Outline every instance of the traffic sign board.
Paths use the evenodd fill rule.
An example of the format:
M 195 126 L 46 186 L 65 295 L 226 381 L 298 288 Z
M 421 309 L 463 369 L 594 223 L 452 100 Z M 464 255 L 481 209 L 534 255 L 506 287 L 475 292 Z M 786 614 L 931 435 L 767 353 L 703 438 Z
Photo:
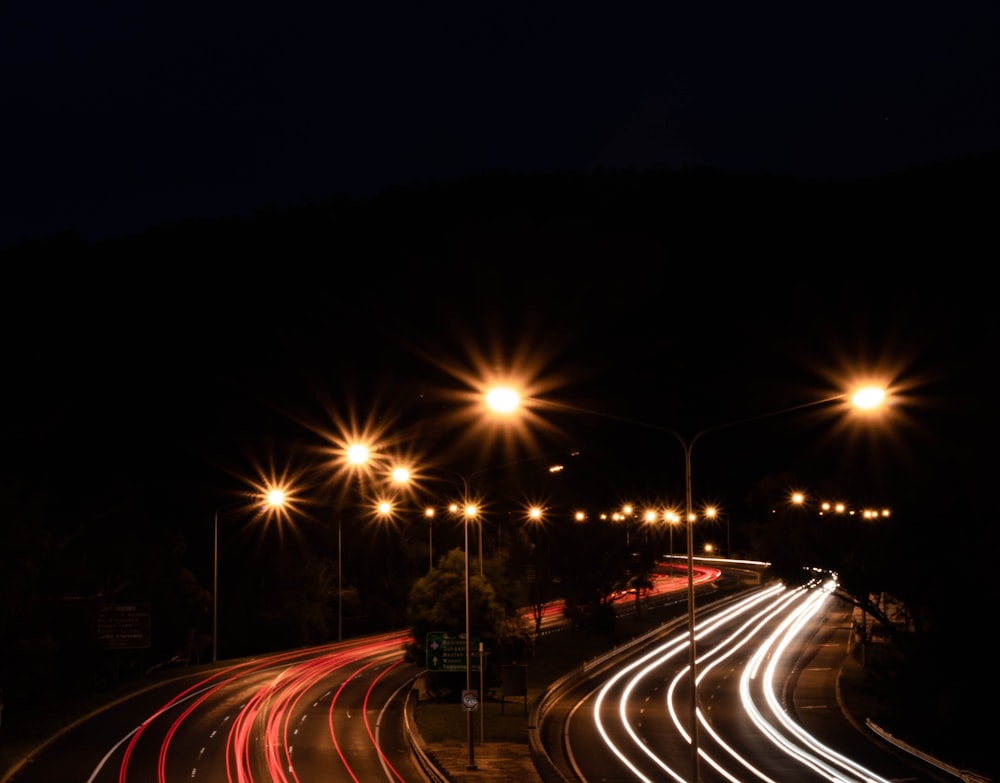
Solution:
M 150 647 L 150 630 L 151 622 L 149 604 L 115 604 L 104 604 L 98 607 L 95 623 L 97 638 L 104 649 L 145 649 Z
M 427 636 L 426 646 L 427 670 L 434 671 L 457 672 L 466 670 L 466 648 L 464 635 L 451 635 L 441 632 L 429 632 Z M 477 637 L 472 637 L 470 649 L 475 651 L 470 660 L 472 671 L 479 671 L 478 650 L 479 642 Z
M 477 709 L 479 703 L 478 696 L 478 692 L 474 690 L 463 690 L 462 695 L 462 700 L 464 711 L 472 711 Z

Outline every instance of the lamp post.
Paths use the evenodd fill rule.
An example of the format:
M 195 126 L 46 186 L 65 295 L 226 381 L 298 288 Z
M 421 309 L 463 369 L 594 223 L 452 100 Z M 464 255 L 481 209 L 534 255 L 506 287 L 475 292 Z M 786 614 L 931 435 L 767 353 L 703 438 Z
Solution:
M 218 613 L 219 539 L 219 528 L 220 516 L 239 507 L 216 508 L 214 513 L 213 530 L 213 589 L 212 652 L 212 663 L 218 662 Z M 261 504 L 258 512 L 267 513 L 284 507 L 286 499 L 286 493 L 284 489 L 274 487 L 267 490 L 261 497 Z
M 478 705 L 465 703 L 465 699 L 472 694 L 471 659 L 470 583 L 469 552 L 469 518 L 477 515 L 477 508 L 471 504 L 465 506 L 463 516 L 464 538 L 464 582 L 465 616 L 465 659 L 466 689 L 463 695 L 463 704 L 466 714 L 468 758 L 466 767 L 466 771 L 473 771 L 477 769 L 475 762 L 472 715 L 473 709 Z
M 337 531 L 337 571 L 338 587 L 337 591 L 338 609 L 337 613 L 338 621 L 338 642 L 342 641 L 343 637 L 342 584 L 342 516 L 338 516 Z M 370 456 L 370 449 L 366 444 L 357 443 L 347 446 L 346 458 L 348 466 L 360 471 L 368 463 Z
M 462 480 L 464 493 L 463 498 L 464 506 L 463 510 L 464 562 L 465 650 L 465 690 L 463 694 L 463 707 L 466 713 L 467 757 L 466 771 L 477 771 L 474 747 L 473 711 L 478 708 L 478 694 L 474 694 L 472 686 L 471 650 L 470 571 L 469 538 L 469 520 L 478 516 L 478 507 L 469 501 L 469 478 L 457 473 L 453 473 Z M 480 550 L 480 576 L 482 579 L 482 554 Z M 480 548 L 482 543 L 482 530 L 480 526 Z
M 462 503 L 464 569 L 465 647 L 465 690 L 462 695 L 463 707 L 466 713 L 466 723 L 468 758 L 466 766 L 467 771 L 476 771 L 472 711 L 478 707 L 478 697 L 472 689 L 471 650 L 470 573 L 469 536 L 469 520 L 478 516 L 478 508 L 470 499 L 469 478 L 485 471 L 477 471 L 468 477 L 458 472 L 438 467 L 436 470 L 452 475 L 461 480 L 463 488 Z M 406 484 L 414 480 L 414 473 L 408 468 L 400 466 L 393 470 L 393 478 L 397 483 Z M 430 568 L 433 569 L 432 537 L 432 523 L 435 512 L 433 508 L 427 507 L 425 511 L 429 529 Z M 480 575 L 482 578 L 482 533 L 480 529 Z M 459 511 L 458 504 L 452 502 L 451 507 L 454 514 Z M 418 476 L 422 471 L 415 471 Z
M 461 480 L 463 488 L 462 506 L 464 545 L 464 592 L 465 614 L 465 662 L 466 686 L 463 695 L 463 706 L 466 712 L 466 721 L 468 756 L 466 770 L 471 771 L 478 769 L 475 762 L 473 720 L 472 714 L 479 704 L 479 697 L 472 689 L 472 668 L 470 592 L 470 564 L 469 525 L 470 519 L 479 518 L 479 509 L 470 498 L 470 482 L 472 478 L 497 469 L 539 459 L 542 457 L 536 457 L 483 468 L 468 475 L 442 468 L 435 469 L 453 475 Z M 480 576 L 483 577 L 482 530 L 482 523 L 480 519 L 479 540 Z M 433 509 L 427 509 L 426 513 L 429 519 L 433 516 Z M 457 504 L 452 504 L 452 508 L 457 511 Z M 480 655 L 480 667 L 482 667 L 482 659 Z M 411 479 L 408 473 L 405 480 Z M 467 697 L 472 701 L 466 702 Z
M 674 554 L 673 539 L 673 534 L 674 526 L 680 521 L 680 517 L 673 511 L 667 511 L 665 514 L 665 519 L 668 524 L 669 538 L 669 552 L 672 564 Z
M 425 517 L 428 522 L 428 537 L 429 559 L 429 573 L 433 568 L 434 563 L 433 556 L 433 544 L 432 540 L 433 534 L 433 520 L 435 516 L 435 510 L 432 506 L 425 509 Z
M 695 517 L 693 510 L 691 456 L 693 446 L 705 434 L 747 423 L 815 406 L 848 400 L 853 407 L 865 410 L 881 407 L 887 393 L 883 389 L 867 386 L 849 394 L 841 394 L 790 407 L 705 428 L 686 439 L 673 429 L 561 403 L 531 398 L 530 403 L 541 407 L 602 417 L 670 434 L 680 443 L 684 453 L 686 534 L 688 580 L 687 585 L 687 602 L 689 649 L 691 753 L 691 782 L 701 783 L 697 699 L 697 655 L 695 615 L 693 524 Z M 522 403 L 519 393 L 510 386 L 492 390 L 486 395 L 487 401 L 496 411 L 515 413 Z
M 709 506 L 704 509 L 704 515 L 707 520 L 716 520 L 719 518 L 720 512 L 715 506 Z M 729 517 L 727 513 L 726 518 L 726 534 L 727 532 L 725 555 L 731 559 L 730 542 L 730 532 Z

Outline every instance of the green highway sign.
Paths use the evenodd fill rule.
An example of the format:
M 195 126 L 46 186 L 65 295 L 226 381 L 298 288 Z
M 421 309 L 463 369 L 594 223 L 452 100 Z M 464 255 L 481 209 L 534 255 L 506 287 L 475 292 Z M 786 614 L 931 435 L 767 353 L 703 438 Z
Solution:
M 427 670 L 432 671 L 457 672 L 466 670 L 466 648 L 464 635 L 451 635 L 441 632 L 431 632 L 427 634 L 426 645 Z M 479 643 L 478 637 L 471 637 L 471 671 L 479 671 L 478 651 Z

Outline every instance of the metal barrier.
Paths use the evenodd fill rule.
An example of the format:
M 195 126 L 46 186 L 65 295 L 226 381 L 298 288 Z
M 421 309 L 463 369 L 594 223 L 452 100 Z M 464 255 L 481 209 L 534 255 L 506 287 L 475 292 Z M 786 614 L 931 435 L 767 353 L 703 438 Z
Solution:
M 974 772 L 957 768 L 931 756 L 924 752 L 895 737 L 890 733 L 877 725 L 870 719 L 865 719 L 865 725 L 882 739 L 909 754 L 947 773 L 957 777 L 966 783 L 992 783 L 992 779 Z
M 425 743 L 415 720 L 415 699 L 420 697 L 417 687 L 412 687 L 408 692 L 404 704 L 403 716 L 404 722 L 404 731 L 407 737 L 413 756 L 431 783 L 449 783 L 449 777 L 442 771 Z

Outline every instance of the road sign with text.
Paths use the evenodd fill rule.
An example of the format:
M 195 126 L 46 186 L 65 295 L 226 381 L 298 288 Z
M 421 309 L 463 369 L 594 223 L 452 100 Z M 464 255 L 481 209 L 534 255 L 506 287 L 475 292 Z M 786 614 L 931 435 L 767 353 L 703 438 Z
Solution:
M 97 639 L 104 649 L 144 649 L 150 647 L 150 630 L 151 622 L 149 604 L 104 604 L 99 607 L 95 622 Z
M 429 632 L 427 636 L 426 646 L 427 662 L 426 666 L 429 671 L 440 671 L 451 672 L 466 671 L 466 647 L 464 635 L 451 635 L 441 632 Z M 471 671 L 479 671 L 478 652 L 479 642 L 477 637 L 472 637 L 471 644 Z

